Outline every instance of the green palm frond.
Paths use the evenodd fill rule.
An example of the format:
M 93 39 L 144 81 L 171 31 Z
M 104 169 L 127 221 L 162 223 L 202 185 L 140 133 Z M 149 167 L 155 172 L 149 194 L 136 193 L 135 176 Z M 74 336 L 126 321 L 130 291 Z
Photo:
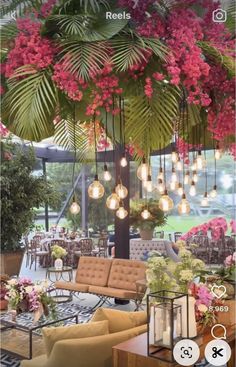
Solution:
M 232 34 L 235 34 L 236 24 L 236 9 L 235 0 L 232 0 L 230 4 L 227 9 L 227 18 L 225 23 L 224 23 L 229 30 Z
M 29 65 L 19 68 L 9 80 L 9 88 L 2 102 L 2 118 L 10 130 L 12 132 L 21 138 L 33 141 L 39 141 L 53 135 L 54 129 L 53 120 L 57 98 L 56 95 L 56 89 L 46 70 L 37 71 Z
M 18 32 L 17 28 L 16 23 L 15 21 L 12 21 L 8 23 L 3 25 L 1 28 L 0 37 L 1 46 L 4 47 L 8 47 L 7 43 L 8 45 L 9 40 L 14 39 Z
M 16 15 L 21 16 L 26 13 L 29 9 L 32 9 L 39 10 L 43 3 L 43 0 L 12 0 L 8 2 L 7 3 L 7 4 L 2 3 L 0 7 L 0 16 L 3 17 L 6 15 L 8 15 L 14 12 L 16 12 Z
M 102 6 L 106 8 L 109 8 L 109 1 L 105 0 L 77 0 L 77 1 L 82 9 L 83 8 L 85 12 L 89 12 L 89 10 L 91 10 L 95 13 L 99 12 L 100 8 L 101 10 L 101 6 Z
M 173 132 L 173 121 L 176 117 L 178 113 L 178 100 L 174 93 L 167 90 L 160 89 L 150 101 L 144 95 L 128 98 L 126 110 L 126 134 L 127 138 L 131 138 L 133 142 L 143 149 L 146 154 L 150 153 L 146 150 L 148 149 L 151 151 L 158 149 L 165 146 L 170 142 Z
M 112 45 L 115 51 L 115 53 L 112 59 L 118 71 L 125 71 L 134 64 L 138 64 L 142 62 L 142 61 L 146 61 L 146 57 L 144 53 L 144 49 L 148 50 L 152 50 L 154 54 L 163 60 L 167 60 L 166 59 L 168 52 L 168 50 L 161 41 L 155 39 L 151 39 L 138 37 L 133 34 L 130 38 L 128 35 L 111 40 Z
M 227 71 L 228 72 L 230 77 L 233 77 L 235 74 L 235 63 L 233 57 L 232 57 L 228 55 L 223 55 L 216 47 L 211 44 L 207 42 L 201 41 L 199 41 L 198 44 L 199 46 L 202 50 L 205 56 L 214 60 L 214 62 L 221 64 Z M 230 51 L 233 53 L 233 50 Z
M 66 69 L 72 73 L 85 80 L 88 80 L 90 72 L 94 70 L 99 70 L 103 67 L 105 62 L 108 60 L 109 56 L 108 50 L 109 50 L 108 44 L 105 42 L 88 43 L 84 42 L 72 41 L 63 41 L 63 54 L 62 60 L 68 60 Z
M 50 30 L 50 29 L 54 29 L 58 32 L 68 36 L 77 36 L 82 37 L 84 33 L 85 29 L 83 22 L 84 22 L 84 17 L 81 15 L 58 14 L 57 14 L 49 17 L 46 23 L 46 28 Z
M 76 126 L 73 118 L 69 117 L 67 119 L 63 119 L 55 125 L 55 131 L 54 140 L 57 144 L 62 146 L 68 150 L 73 150 L 76 148 L 78 155 L 78 160 L 84 160 L 90 151 L 90 147 L 88 143 L 88 139 L 86 134 L 84 130 L 81 125 L 77 121 Z

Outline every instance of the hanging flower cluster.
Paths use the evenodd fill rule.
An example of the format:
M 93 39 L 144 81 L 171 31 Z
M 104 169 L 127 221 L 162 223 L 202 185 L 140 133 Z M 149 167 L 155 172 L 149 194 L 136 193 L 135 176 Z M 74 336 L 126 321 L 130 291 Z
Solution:
M 55 49 L 50 41 L 46 38 L 40 37 L 41 24 L 40 22 L 31 20 L 30 18 L 19 19 L 17 21 L 17 27 L 19 32 L 15 39 L 14 48 L 9 52 L 5 66 L 5 75 L 7 78 L 12 76 L 12 75 L 16 69 L 24 65 L 34 65 L 38 69 L 43 69 L 49 67 L 53 62 L 53 58 L 55 53 Z
M 206 236 L 208 231 L 211 231 L 211 235 L 214 240 L 217 240 L 221 238 L 222 234 L 225 234 L 228 228 L 227 223 L 225 219 L 221 217 L 217 217 L 219 218 L 214 218 L 212 219 L 208 222 L 192 228 L 192 229 L 182 236 L 181 235 L 181 240 L 185 241 L 192 238 L 195 235 L 201 233 Z

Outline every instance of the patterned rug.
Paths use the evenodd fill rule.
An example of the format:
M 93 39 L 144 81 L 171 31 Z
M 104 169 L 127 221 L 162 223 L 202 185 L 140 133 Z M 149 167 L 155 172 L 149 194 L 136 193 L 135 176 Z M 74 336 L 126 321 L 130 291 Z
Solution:
M 82 307 L 75 303 L 69 303 L 65 304 L 61 304 L 57 305 L 57 309 L 60 314 L 62 313 L 66 316 L 68 315 L 78 313 L 78 323 L 84 323 L 88 322 L 92 315 L 91 308 L 87 307 Z M 0 361 L 0 367 L 19 367 L 22 358 L 19 356 L 11 352 L 5 350 L 1 350 Z M 21 320 L 21 324 L 26 325 L 32 323 L 32 315 L 27 313 L 20 315 Z M 65 322 L 66 326 L 67 325 L 75 324 L 75 319 L 70 319 Z M 40 329 L 39 329 L 34 332 L 39 335 L 41 334 Z M 4 314 L 0 314 L 0 320 L 4 318 Z M 2 338 L 4 333 L 2 332 Z

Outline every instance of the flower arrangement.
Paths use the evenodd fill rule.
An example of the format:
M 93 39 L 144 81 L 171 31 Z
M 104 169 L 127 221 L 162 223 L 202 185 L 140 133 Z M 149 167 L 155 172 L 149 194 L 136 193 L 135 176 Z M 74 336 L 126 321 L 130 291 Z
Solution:
M 151 199 L 147 202 L 144 200 L 132 201 L 130 207 L 130 225 L 134 227 L 134 228 L 145 229 L 151 229 L 153 230 L 156 226 L 160 227 L 166 224 L 167 217 L 164 213 L 159 207 L 158 201 L 156 200 Z M 142 211 L 147 208 L 151 215 L 148 219 L 143 219 L 141 215 Z
M 66 256 L 67 255 L 67 251 L 65 249 L 58 245 L 54 245 L 53 247 L 52 245 L 52 250 L 51 255 L 57 259 L 60 259 Z
M 47 316 L 50 315 L 55 318 L 55 303 L 52 298 L 47 295 L 47 281 L 42 281 L 35 284 L 28 278 L 24 277 L 17 279 L 11 279 L 7 282 L 6 287 L 7 291 L 5 297 L 8 300 L 10 308 L 18 313 L 27 312 L 33 312 L 37 311 L 41 307 L 43 307 L 44 314 Z
M 211 231 L 211 233 L 212 239 L 217 240 L 221 238 L 222 234 L 225 234 L 227 230 L 227 224 L 226 220 L 222 217 L 217 217 L 219 218 L 214 218 L 212 219 L 208 222 L 194 227 L 181 237 L 182 240 L 186 240 L 191 239 L 191 237 L 200 233 L 207 235 L 207 231 Z

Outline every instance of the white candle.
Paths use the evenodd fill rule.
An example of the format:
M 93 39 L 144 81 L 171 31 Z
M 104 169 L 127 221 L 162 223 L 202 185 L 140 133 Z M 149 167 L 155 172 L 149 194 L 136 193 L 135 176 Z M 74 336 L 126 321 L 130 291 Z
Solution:
M 170 346 L 170 338 L 171 340 L 170 335 L 170 327 L 167 327 L 167 330 L 163 332 L 163 338 L 162 336 L 163 340 L 163 344 L 167 346 Z
M 177 312 L 176 327 L 176 337 L 182 336 L 181 335 L 181 312 L 178 308 Z
M 150 313 L 149 328 L 149 342 L 150 344 L 154 344 L 154 308 L 152 305 L 150 308 Z
M 195 315 L 195 300 L 192 296 L 188 298 L 189 302 L 189 335 L 187 335 L 187 301 L 186 297 L 182 297 L 176 300 L 175 299 L 175 303 L 181 306 L 181 315 L 182 321 L 181 319 L 182 333 L 182 337 L 188 337 L 192 338 L 196 336 L 197 335 L 197 331 Z
M 157 341 L 161 339 L 162 335 L 162 325 L 163 321 L 161 315 L 162 317 L 162 312 L 160 308 L 157 307 L 155 310 L 155 341 Z

